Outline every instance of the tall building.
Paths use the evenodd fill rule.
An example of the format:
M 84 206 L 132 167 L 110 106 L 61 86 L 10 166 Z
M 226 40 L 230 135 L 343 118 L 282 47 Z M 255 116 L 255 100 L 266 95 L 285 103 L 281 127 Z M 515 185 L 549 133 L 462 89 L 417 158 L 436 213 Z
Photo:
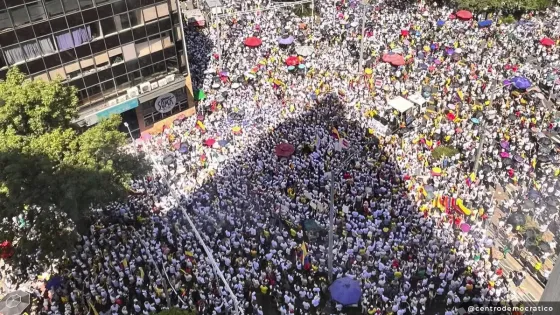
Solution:
M 80 116 L 78 123 L 90 126 L 111 114 L 120 114 L 137 136 L 143 131 L 155 128 L 181 114 L 189 115 L 195 112 L 190 77 L 181 38 L 182 34 L 175 0 L 0 0 L 0 79 L 4 79 L 9 67 L 17 66 L 32 79 L 52 80 L 60 76 L 64 83 L 75 86 L 78 91 Z

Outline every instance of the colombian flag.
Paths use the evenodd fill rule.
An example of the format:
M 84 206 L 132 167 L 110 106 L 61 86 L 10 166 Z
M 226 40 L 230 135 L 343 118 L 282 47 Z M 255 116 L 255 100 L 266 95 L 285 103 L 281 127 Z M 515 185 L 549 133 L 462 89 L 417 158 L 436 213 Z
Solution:
M 307 244 L 304 242 L 303 241 L 300 247 L 302 251 L 302 254 L 301 263 L 304 264 L 306 263 L 306 259 L 308 254 L 307 248 Z
M 336 139 L 340 139 L 340 135 L 337 129 L 338 128 L 333 127 L 332 129 L 332 133 L 333 135 Z

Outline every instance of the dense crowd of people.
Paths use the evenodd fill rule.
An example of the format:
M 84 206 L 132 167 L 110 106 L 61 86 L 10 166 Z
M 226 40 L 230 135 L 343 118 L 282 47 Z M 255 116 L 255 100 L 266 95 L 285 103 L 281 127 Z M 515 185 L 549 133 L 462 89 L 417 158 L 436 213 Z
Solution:
M 240 309 L 246 314 L 459 314 L 459 308 L 472 303 L 501 303 L 512 300 L 512 286 L 518 286 L 524 275 L 503 272 L 493 252 L 493 237 L 487 233 L 487 223 L 496 205 L 511 213 L 528 211 L 547 224 L 558 220 L 556 149 L 549 133 L 558 130 L 554 105 L 541 90 L 557 90 L 558 51 L 554 43 L 543 42 L 544 37 L 557 38 L 558 12 L 552 9 L 538 16 L 527 15 L 517 23 L 505 24 L 499 16 L 489 17 L 483 25 L 448 8 L 410 4 L 403 8 L 383 3 L 364 6 L 355 1 L 320 3 L 320 19 L 296 16 L 291 10 L 268 10 L 222 19 L 204 29 L 186 30 L 194 88 L 206 91 L 196 116 L 179 118 L 159 134 L 143 135 L 137 147 L 155 161 L 154 175 L 137 182 L 128 203 L 106 208 L 64 264 L 61 283 L 38 287 L 33 296 L 39 301 L 32 313 L 65 314 L 148 314 L 176 306 L 194 314 L 230 314 Z M 334 279 L 349 277 L 361 283 L 361 298 L 357 306 L 330 301 L 328 271 L 328 244 L 330 185 L 334 185 Z M 427 103 L 415 106 L 412 124 L 388 103 L 397 96 L 408 98 L 419 93 Z M 498 203 L 492 194 L 496 187 L 515 187 L 510 198 Z M 444 157 L 431 154 L 440 146 L 454 149 Z M 359 52 L 363 41 L 364 68 L 359 70 Z M 244 8 L 266 7 L 267 3 L 253 3 Z M 361 17 L 365 18 L 363 38 L 361 34 Z M 476 151 L 482 141 L 480 159 Z

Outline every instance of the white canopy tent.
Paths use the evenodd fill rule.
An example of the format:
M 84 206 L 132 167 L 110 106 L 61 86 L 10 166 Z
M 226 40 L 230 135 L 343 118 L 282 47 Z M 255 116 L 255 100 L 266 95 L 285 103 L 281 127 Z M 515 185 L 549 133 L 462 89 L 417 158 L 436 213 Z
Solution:
M 410 101 L 400 96 L 397 97 L 391 100 L 389 100 L 388 104 L 393 108 L 401 113 L 403 113 L 414 107 L 414 104 Z
M 427 101 L 420 93 L 416 93 L 416 94 L 409 96 L 408 100 L 409 99 L 412 102 L 420 106 L 424 105 Z

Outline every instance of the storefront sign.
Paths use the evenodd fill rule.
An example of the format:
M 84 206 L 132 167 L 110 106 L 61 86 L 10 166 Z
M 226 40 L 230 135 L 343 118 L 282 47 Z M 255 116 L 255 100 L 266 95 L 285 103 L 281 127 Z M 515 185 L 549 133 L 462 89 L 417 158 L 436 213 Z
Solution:
M 167 93 L 160 96 L 155 100 L 154 105 L 154 106 L 158 112 L 162 113 L 166 113 L 170 111 L 176 106 L 177 102 L 176 96 L 171 93 Z
M 137 98 L 134 98 L 118 104 L 114 106 L 101 111 L 97 113 L 96 114 L 97 118 L 100 120 L 104 118 L 107 118 L 113 114 L 120 114 L 134 108 L 138 107 L 139 103 Z

